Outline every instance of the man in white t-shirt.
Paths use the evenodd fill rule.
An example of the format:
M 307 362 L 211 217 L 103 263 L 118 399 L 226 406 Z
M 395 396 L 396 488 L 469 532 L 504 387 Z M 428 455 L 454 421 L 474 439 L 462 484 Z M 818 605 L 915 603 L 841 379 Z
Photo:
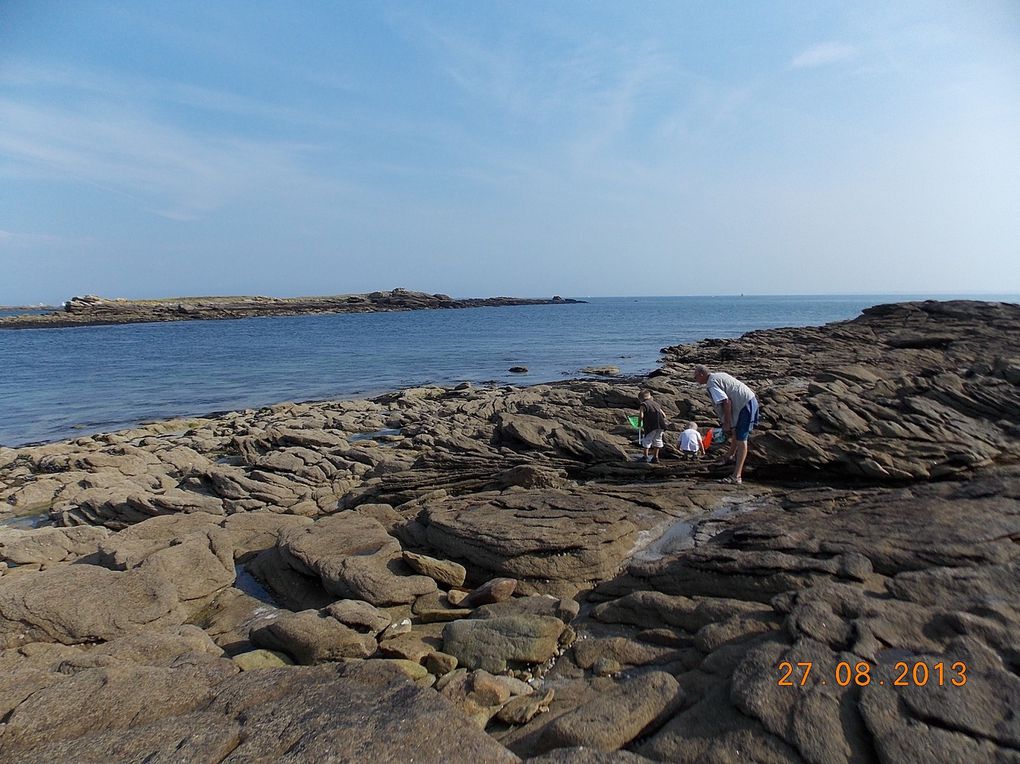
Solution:
M 755 393 L 745 384 L 728 374 L 720 372 L 711 373 L 706 367 L 699 365 L 694 368 L 694 380 L 700 384 L 705 384 L 729 443 L 726 462 L 734 465 L 733 474 L 722 481 L 737 484 L 742 483 L 742 473 L 748 449 L 747 441 L 751 431 L 757 423 L 759 411 L 758 403 Z

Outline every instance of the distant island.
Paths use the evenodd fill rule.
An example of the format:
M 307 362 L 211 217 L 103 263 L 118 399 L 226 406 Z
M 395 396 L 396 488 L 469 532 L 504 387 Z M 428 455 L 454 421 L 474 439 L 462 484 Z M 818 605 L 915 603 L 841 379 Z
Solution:
M 522 305 L 575 304 L 585 302 L 556 296 L 549 299 L 538 299 L 503 297 L 457 299 L 444 294 L 431 294 L 396 288 L 390 291 L 316 297 L 276 298 L 259 296 L 183 297 L 148 300 L 108 299 L 92 295 L 73 298 L 65 303 L 63 309 L 48 313 L 0 317 L 0 329 L 49 328 L 191 320 L 216 320 L 271 316 L 288 316 L 310 314 L 379 312 Z

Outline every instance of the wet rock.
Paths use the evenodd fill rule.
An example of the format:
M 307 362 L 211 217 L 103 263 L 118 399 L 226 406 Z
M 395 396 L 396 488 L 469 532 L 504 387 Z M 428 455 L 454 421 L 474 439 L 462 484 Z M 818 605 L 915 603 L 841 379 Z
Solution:
M 231 655 L 252 650 L 254 647 L 250 640 L 251 631 L 265 625 L 275 619 L 283 612 L 234 587 L 226 587 L 213 600 L 189 617 L 188 621 L 202 629 L 218 646 Z

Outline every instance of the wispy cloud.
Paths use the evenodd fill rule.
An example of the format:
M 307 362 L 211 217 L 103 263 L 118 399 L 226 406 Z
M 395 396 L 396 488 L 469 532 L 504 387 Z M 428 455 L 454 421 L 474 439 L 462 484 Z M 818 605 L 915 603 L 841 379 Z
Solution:
M 79 238 L 71 238 L 50 234 L 12 232 L 5 230 L 0 230 L 0 248 L 25 248 L 35 246 L 50 246 L 60 244 L 80 244 L 89 242 L 90 240 Z
M 829 41 L 816 44 L 803 51 L 790 62 L 790 68 L 813 68 L 832 64 L 853 58 L 857 54 L 857 50 L 854 46 L 834 41 Z
M 183 221 L 197 219 L 257 189 L 270 195 L 291 188 L 343 191 L 342 181 L 324 179 L 315 172 L 313 159 L 319 147 L 312 143 L 251 137 L 226 128 L 212 127 L 202 130 L 180 125 L 144 100 L 125 103 L 117 97 L 129 84 L 113 78 L 102 87 L 95 79 L 76 92 L 88 91 L 88 98 L 38 104 L 0 97 L 0 155 L 24 169 L 34 167 L 44 177 L 105 189 L 136 201 L 139 207 L 166 218 Z M 182 88 L 178 92 L 202 101 L 207 94 Z M 245 104 L 227 101 L 226 109 L 241 110 Z

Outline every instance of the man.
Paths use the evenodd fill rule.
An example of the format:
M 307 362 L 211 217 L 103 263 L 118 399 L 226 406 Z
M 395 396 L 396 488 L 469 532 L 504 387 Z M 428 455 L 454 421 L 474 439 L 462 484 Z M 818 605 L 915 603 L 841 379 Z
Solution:
M 646 462 L 659 463 L 659 452 L 663 445 L 663 432 L 667 426 L 667 422 L 661 406 L 654 400 L 650 391 L 644 390 L 639 393 L 639 418 L 642 430 L 644 434 L 641 440 L 641 444 L 644 449 L 644 458 Z
M 745 384 L 728 374 L 719 372 L 710 373 L 706 367 L 699 365 L 694 368 L 694 380 L 699 384 L 704 384 L 710 396 L 729 444 L 725 462 L 734 464 L 733 473 L 721 482 L 740 484 L 748 447 L 747 443 L 750 432 L 757 423 L 759 408 L 755 393 Z

